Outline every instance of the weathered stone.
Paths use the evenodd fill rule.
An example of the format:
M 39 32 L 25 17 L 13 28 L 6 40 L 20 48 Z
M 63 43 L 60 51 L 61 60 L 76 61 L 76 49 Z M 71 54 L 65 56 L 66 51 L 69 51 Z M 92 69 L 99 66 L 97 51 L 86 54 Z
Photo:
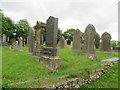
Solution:
M 59 42 L 60 49 L 61 47 L 62 49 L 66 47 L 66 42 L 64 37 L 62 36 Z
M 80 52 L 81 50 L 81 37 L 80 39 L 81 33 L 79 29 L 77 29 L 74 33 L 73 38 L 72 51 L 73 52 Z
M 104 32 L 101 37 L 101 48 L 100 48 L 103 53 L 111 54 L 111 36 L 108 32 Z
M 28 41 L 29 53 L 27 54 L 32 54 L 34 52 L 35 46 L 35 34 L 33 29 L 31 27 L 29 31 Z
M 83 38 L 84 36 L 84 41 L 83 54 L 88 57 L 92 59 L 95 59 L 96 58 L 95 51 L 96 51 L 95 48 L 95 41 L 94 43 L 95 39 L 95 32 L 96 34 L 95 27 L 91 24 L 89 24 L 86 28 L 84 34 Z
M 45 48 L 43 48 L 43 56 L 41 56 L 40 61 L 44 63 L 46 67 L 47 67 L 51 70 L 59 69 L 61 64 L 61 60 L 60 59 L 57 55 L 57 39 L 58 25 L 58 19 L 54 17 L 50 16 L 47 21 L 46 30 L 45 44 Z
M 19 37 L 19 51 L 23 51 L 22 48 L 22 37 Z
M 96 49 L 99 49 L 100 39 L 100 37 L 98 33 L 96 33 L 95 36 L 95 45 Z
M 10 47 L 14 50 L 18 50 L 18 41 L 14 40 L 12 43 L 12 47 Z

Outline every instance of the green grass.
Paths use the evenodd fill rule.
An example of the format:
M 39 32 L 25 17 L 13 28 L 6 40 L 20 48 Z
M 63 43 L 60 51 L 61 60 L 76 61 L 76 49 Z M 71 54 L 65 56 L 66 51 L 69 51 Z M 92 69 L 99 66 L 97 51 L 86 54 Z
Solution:
M 61 68 L 62 69 L 58 70 L 52 72 L 46 68 L 46 67 L 31 56 L 27 55 L 28 51 L 28 49 L 27 47 L 23 47 L 24 51 L 22 52 L 17 51 L 13 50 L 9 50 L 8 48 L 3 48 L 2 57 L 2 69 L 3 87 L 9 87 L 6 85 L 13 83 L 21 82 L 31 80 L 44 80 L 46 78 L 56 77 L 62 75 L 70 73 L 79 71 L 92 70 L 98 68 L 102 67 L 101 66 L 99 61 L 105 59 L 115 57 L 117 57 L 117 53 L 115 53 L 112 55 L 108 55 L 100 53 L 100 51 L 97 51 L 96 53 L 98 57 L 98 60 L 93 60 L 86 58 L 88 57 L 80 56 L 82 55 L 72 53 L 70 48 L 60 49 L 59 51 L 59 55 L 61 59 L 62 63 Z M 12 87 L 29 87 L 40 86 L 40 83 L 42 86 L 42 82 L 29 82 L 29 83 L 17 85 L 9 86 Z
M 118 72 L 119 68 L 118 70 L 118 64 L 114 65 L 114 67 L 111 67 L 113 68 L 101 76 L 99 80 L 98 80 L 93 83 L 82 86 L 82 88 L 118 88 Z

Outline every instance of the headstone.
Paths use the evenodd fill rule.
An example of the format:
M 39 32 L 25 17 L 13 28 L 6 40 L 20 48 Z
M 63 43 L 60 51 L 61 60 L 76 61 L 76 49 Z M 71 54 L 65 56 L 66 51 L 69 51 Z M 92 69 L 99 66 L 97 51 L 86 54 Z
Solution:
M 103 53 L 111 54 L 111 36 L 108 32 L 104 32 L 101 37 L 101 48 L 100 48 Z
M 18 41 L 14 40 L 13 39 L 11 49 L 16 50 L 18 50 Z
M 35 26 L 34 25 L 35 33 L 35 39 L 36 43 L 34 44 L 36 44 L 35 51 L 35 56 L 34 57 L 38 59 L 39 59 L 42 54 L 43 42 L 43 33 L 45 30 L 45 26 L 47 25 L 39 21 L 38 20 Z
M 43 55 L 40 59 L 40 61 L 44 63 L 46 67 L 47 67 L 51 70 L 59 69 L 60 67 L 61 62 L 59 61 L 61 61 L 59 57 L 58 56 L 57 51 L 58 53 L 57 48 L 57 39 L 58 25 L 58 18 L 57 18 L 50 16 L 47 21 L 46 30 L 46 35 L 45 40 L 46 38 L 45 43 L 45 48 L 43 48 Z
M 77 29 L 74 33 L 73 38 L 72 51 L 73 52 L 75 52 L 76 53 L 81 51 L 81 37 L 80 39 L 81 33 L 79 29 Z
M 100 41 L 100 37 L 98 33 L 96 33 L 95 36 L 95 45 L 96 49 L 99 49 Z
M 28 44 L 29 50 L 28 55 L 31 54 L 33 54 L 35 46 L 35 34 L 33 28 L 30 28 L 29 33 L 28 40 Z
M 23 51 L 22 48 L 23 44 L 22 46 L 22 37 L 19 37 L 19 51 Z
M 6 42 L 6 36 L 7 35 L 3 34 L 3 42 Z
M 96 51 L 95 48 L 95 32 L 96 34 L 95 27 L 91 24 L 89 24 L 86 28 L 84 34 L 83 38 L 84 36 L 84 41 L 83 54 L 89 58 L 94 59 L 96 58 L 95 51 Z
M 7 46 L 6 36 L 7 35 L 3 34 L 2 41 L 2 46 Z
M 66 46 L 66 42 L 64 37 L 62 36 L 59 42 L 59 45 L 61 49 L 65 48 Z

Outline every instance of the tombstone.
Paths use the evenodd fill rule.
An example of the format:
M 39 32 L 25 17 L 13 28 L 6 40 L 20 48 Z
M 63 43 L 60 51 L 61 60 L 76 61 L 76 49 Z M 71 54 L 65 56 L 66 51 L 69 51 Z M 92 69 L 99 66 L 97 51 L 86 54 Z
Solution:
M 73 41 L 72 48 L 72 52 L 73 52 L 77 53 L 81 51 L 81 37 L 80 39 L 81 33 L 79 29 L 78 29 L 74 32 L 73 37 Z
M 61 60 L 58 55 L 57 44 L 57 40 L 58 26 L 58 18 L 57 18 L 50 16 L 47 21 L 46 29 L 46 33 L 45 40 L 46 38 L 45 43 L 45 47 L 43 49 L 43 56 L 41 56 L 40 61 L 45 64 L 46 67 L 51 70 L 55 70 L 60 68 Z
M 33 54 L 35 46 L 35 34 L 33 28 L 30 28 L 29 33 L 28 40 L 28 44 L 29 50 L 28 55 Z
M 23 44 L 22 46 L 22 37 L 19 37 L 19 51 L 23 51 L 22 48 Z
M 59 42 L 59 45 L 61 49 L 65 48 L 66 46 L 66 42 L 64 37 L 62 36 Z
M 104 32 L 101 37 L 101 46 L 100 50 L 104 53 L 109 54 L 111 54 L 111 36 L 108 32 Z
M 18 41 L 14 40 L 13 39 L 11 49 L 16 50 L 18 50 Z
M 98 33 L 96 33 L 95 36 L 95 45 L 96 49 L 99 49 L 100 41 L 100 37 Z
M 36 44 L 35 51 L 35 56 L 34 57 L 38 59 L 39 59 L 42 54 L 43 42 L 43 37 L 42 33 L 44 32 L 45 28 L 46 25 L 43 23 L 39 21 L 38 20 L 35 26 L 34 25 L 35 33 L 35 39 L 36 43 L 34 44 Z
M 95 32 L 96 34 L 95 27 L 91 24 L 89 24 L 86 28 L 83 36 L 84 38 L 84 44 L 83 51 L 83 55 L 87 56 L 88 58 L 95 59 L 96 58 L 95 51 L 96 51 L 95 48 Z
M 2 42 L 2 46 L 7 46 L 6 37 L 5 33 L 4 35 L 3 33 Z

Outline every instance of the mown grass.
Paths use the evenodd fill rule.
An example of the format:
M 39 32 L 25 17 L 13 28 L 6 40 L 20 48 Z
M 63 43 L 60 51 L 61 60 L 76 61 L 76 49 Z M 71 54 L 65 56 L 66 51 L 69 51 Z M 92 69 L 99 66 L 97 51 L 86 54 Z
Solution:
M 101 76 L 99 80 L 97 80 L 93 83 L 84 85 L 84 86 L 81 87 L 84 88 L 118 88 L 118 72 L 119 68 L 118 70 L 118 64 L 114 65 L 114 67 L 111 67 L 113 68 Z
M 62 63 L 61 68 L 60 70 L 52 71 L 52 72 L 46 68 L 46 67 L 31 56 L 27 55 L 28 51 L 28 49 L 27 47 L 23 47 L 24 51 L 22 52 L 21 52 L 14 50 L 9 50 L 9 48 L 3 48 L 2 57 L 2 69 L 3 87 L 8 87 L 8 84 L 20 82 L 31 80 L 44 80 L 46 78 L 56 77 L 62 75 L 70 73 L 79 71 L 92 70 L 98 68 L 102 67 L 101 66 L 99 61 L 105 59 L 115 57 L 117 57 L 117 53 L 115 53 L 112 55 L 108 55 L 100 53 L 100 51 L 97 51 L 96 53 L 98 57 L 98 60 L 92 60 L 78 54 L 73 53 L 71 52 L 71 48 L 60 49 L 59 51 L 59 55 L 61 59 Z M 9 86 L 10 87 L 29 87 L 36 86 L 37 84 L 39 85 L 43 82 L 29 82 L 29 83 L 17 85 Z

